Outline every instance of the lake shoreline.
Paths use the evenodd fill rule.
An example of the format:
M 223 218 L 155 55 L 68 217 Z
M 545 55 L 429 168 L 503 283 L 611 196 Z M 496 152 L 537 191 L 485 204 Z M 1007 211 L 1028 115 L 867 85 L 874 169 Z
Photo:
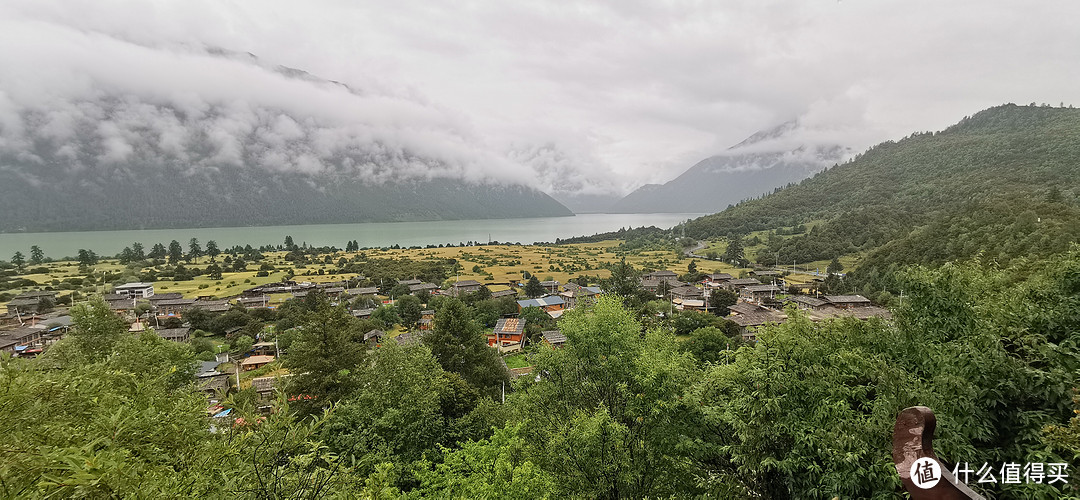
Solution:
M 201 244 L 213 239 L 221 249 L 238 245 L 280 245 L 286 236 L 292 236 L 297 245 L 344 247 L 347 241 L 357 241 L 360 247 L 376 248 L 394 246 L 461 245 L 470 242 L 485 243 L 491 241 L 512 244 L 533 244 L 618 230 L 625 227 L 657 226 L 665 229 L 705 214 L 580 214 L 550 217 L 327 224 L 120 230 L 24 233 L 0 233 L 0 259 L 4 259 L 18 251 L 26 255 L 33 244 L 39 246 L 50 259 L 75 256 L 79 249 L 89 249 L 101 255 L 114 255 L 133 242 L 141 242 L 147 250 L 155 243 L 167 244 L 175 239 L 186 247 L 189 240 L 195 237 Z

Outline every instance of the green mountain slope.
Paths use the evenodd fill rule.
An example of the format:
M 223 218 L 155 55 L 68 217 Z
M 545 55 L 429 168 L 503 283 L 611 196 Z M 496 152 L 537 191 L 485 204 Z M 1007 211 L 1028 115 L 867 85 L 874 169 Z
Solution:
M 798 185 L 685 224 L 686 235 L 700 239 L 759 231 L 821 220 L 808 234 L 787 239 L 773 238 L 763 254 L 783 262 L 809 262 L 857 252 L 866 252 L 861 268 L 917 263 L 934 264 L 981 254 L 988 258 L 1005 260 L 1028 255 L 1044 255 L 1064 250 L 1080 237 L 1078 198 L 1080 194 L 1080 109 L 1009 105 L 982 111 L 939 133 L 916 133 L 900 141 L 880 143 L 849 162 L 822 172 Z

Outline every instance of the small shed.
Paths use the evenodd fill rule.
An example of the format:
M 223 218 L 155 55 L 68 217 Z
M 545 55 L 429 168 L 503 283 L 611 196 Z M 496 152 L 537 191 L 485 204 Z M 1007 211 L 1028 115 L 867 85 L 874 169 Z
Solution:
M 241 363 L 241 368 L 245 371 L 255 370 L 274 361 L 276 357 L 269 355 L 255 355 L 244 359 Z

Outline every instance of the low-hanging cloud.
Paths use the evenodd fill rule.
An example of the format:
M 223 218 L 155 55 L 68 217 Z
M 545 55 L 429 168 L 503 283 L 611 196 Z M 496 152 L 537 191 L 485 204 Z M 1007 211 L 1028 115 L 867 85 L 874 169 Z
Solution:
M 210 150 L 187 168 L 211 169 L 252 162 L 269 169 L 342 170 L 384 181 L 400 176 L 449 177 L 528 183 L 546 190 L 623 193 L 645 182 L 665 182 L 703 158 L 721 153 L 756 132 L 796 118 L 799 131 L 748 149 L 806 152 L 820 145 L 840 144 L 856 152 L 877 142 L 944 127 L 982 108 L 1006 102 L 1080 103 L 1080 31 L 1073 28 L 1080 4 L 1063 0 L 1023 4 L 988 0 L 775 1 L 659 2 L 572 0 L 556 3 L 479 0 L 467 5 L 407 0 L 221 1 L 209 0 L 9 0 L 0 6 L 0 43 L 17 49 L 0 51 L 0 147 L 34 161 L 30 137 L 45 137 L 57 144 L 56 153 L 77 170 L 89 151 L 104 163 L 140 155 L 140 141 L 154 139 L 154 154 L 183 163 L 194 139 Z M 74 130 L 100 138 L 90 149 L 62 143 Z M 278 63 L 346 83 L 350 87 L 276 70 Z
M 274 171 L 295 171 L 309 174 L 342 173 L 377 183 L 415 179 L 458 178 L 473 182 L 530 183 L 532 175 L 482 143 L 464 119 L 437 107 L 400 96 L 355 92 L 344 86 L 310 77 L 300 79 L 255 60 L 223 55 L 221 51 L 186 47 L 148 47 L 104 35 L 38 21 L 0 21 L 0 44 L 7 47 L 26 46 L 35 39 L 34 50 L 0 52 L 3 88 L 0 100 L 0 151 L 24 155 L 48 142 L 73 174 L 91 164 L 138 165 L 142 168 L 177 166 L 192 170 L 255 166 Z M 34 156 L 29 163 L 44 162 Z

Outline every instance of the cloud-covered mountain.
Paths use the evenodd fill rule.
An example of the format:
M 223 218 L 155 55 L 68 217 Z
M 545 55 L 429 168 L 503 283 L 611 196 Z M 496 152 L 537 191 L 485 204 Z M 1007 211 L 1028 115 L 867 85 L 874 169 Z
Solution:
M 269 64 L 253 56 L 215 49 L 149 47 L 95 34 L 64 32 L 44 45 L 45 60 L 31 61 L 9 52 L 0 61 L 0 209 L 0 231 L 27 231 L 394 221 L 571 215 L 569 210 L 534 187 L 529 170 L 484 146 L 461 117 L 405 93 L 353 88 L 291 68 Z M 86 50 L 105 50 L 112 58 L 84 58 Z
M 593 156 L 587 145 L 575 141 L 571 138 L 563 138 L 561 145 L 548 143 L 513 149 L 508 156 L 513 160 L 531 168 L 541 189 L 576 213 L 604 213 L 629 190 L 625 185 L 620 184 L 623 180 Z M 569 146 L 574 151 L 566 151 Z
M 649 184 L 641 187 L 613 204 L 609 211 L 616 213 L 714 213 L 742 200 L 765 194 L 790 183 L 798 182 L 839 161 L 849 152 L 846 148 L 813 140 L 813 133 L 809 133 L 795 120 L 774 128 L 758 132 L 721 154 L 704 159 L 671 181 L 664 184 Z

